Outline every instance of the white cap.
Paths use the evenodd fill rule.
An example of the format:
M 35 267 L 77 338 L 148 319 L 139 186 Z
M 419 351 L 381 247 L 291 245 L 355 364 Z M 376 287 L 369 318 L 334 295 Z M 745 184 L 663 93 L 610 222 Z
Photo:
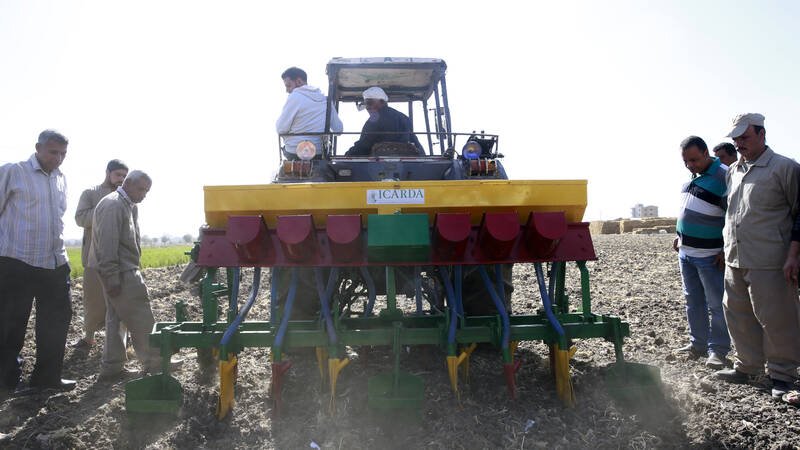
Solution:
M 765 118 L 762 114 L 756 113 L 746 113 L 737 115 L 733 120 L 731 130 L 726 137 L 736 138 L 740 136 L 752 125 L 763 127 L 764 125 Z
M 369 99 L 375 99 L 382 100 L 388 103 L 388 97 L 384 90 L 379 87 L 371 87 L 364 91 L 362 95 L 363 95 L 364 100 Z

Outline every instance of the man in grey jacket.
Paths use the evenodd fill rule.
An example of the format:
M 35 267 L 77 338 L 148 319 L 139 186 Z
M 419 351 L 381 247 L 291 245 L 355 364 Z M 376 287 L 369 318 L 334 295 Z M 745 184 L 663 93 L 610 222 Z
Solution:
M 325 131 L 325 125 L 326 109 L 328 104 L 327 97 L 317 88 L 308 85 L 306 72 L 296 67 L 292 67 L 283 72 L 282 77 L 286 91 L 289 95 L 276 125 L 276 129 L 279 135 L 312 132 L 320 133 Z M 297 159 L 297 145 L 304 140 L 310 141 L 315 145 L 317 156 L 322 154 L 322 138 L 319 134 L 314 136 L 284 136 L 284 150 L 287 158 Z M 343 131 L 343 125 L 338 116 L 336 109 L 331 104 L 330 131 L 339 132 Z
M 733 369 L 717 371 L 717 376 L 727 381 L 742 383 L 747 382 L 751 376 L 763 374 L 765 362 L 772 383 L 772 396 L 779 399 L 788 392 L 797 377 L 797 369 L 800 364 L 800 330 L 798 288 L 785 279 L 782 269 L 789 250 L 793 221 L 798 211 L 798 175 L 800 168 L 796 162 L 773 151 L 765 142 L 764 116 L 755 112 L 736 116 L 730 134 L 742 158 L 731 165 L 727 173 L 728 201 L 724 230 L 724 249 L 726 261 L 724 311 L 730 334 L 736 350 Z
M 108 162 L 105 179 L 102 184 L 84 190 L 80 197 L 75 216 L 76 223 L 84 229 L 82 244 L 81 260 L 84 267 L 83 284 L 83 304 L 84 336 L 71 345 L 76 348 L 91 348 L 94 344 L 94 333 L 104 327 L 106 311 L 104 296 L 98 273 L 95 269 L 88 267 L 92 235 L 92 226 L 95 207 L 102 198 L 114 191 L 121 185 L 128 173 L 128 168 L 121 160 L 115 159 Z
M 140 272 L 141 247 L 136 205 L 144 199 L 152 184 L 150 177 L 142 171 L 134 170 L 129 173 L 121 187 L 101 199 L 95 208 L 92 231 L 92 242 L 88 266 L 97 270 L 103 287 L 107 309 L 105 322 L 106 332 L 100 375 L 100 380 L 109 380 L 125 375 L 124 365 L 126 358 L 123 322 L 130 331 L 134 350 L 143 367 L 143 371 L 152 373 L 160 371 L 161 359 L 158 349 L 150 347 L 148 337 L 154 323 L 148 292 Z

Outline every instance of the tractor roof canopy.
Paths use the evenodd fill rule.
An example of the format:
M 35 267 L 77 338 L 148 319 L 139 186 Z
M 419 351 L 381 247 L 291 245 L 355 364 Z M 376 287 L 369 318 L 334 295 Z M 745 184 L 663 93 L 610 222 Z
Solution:
M 374 58 L 334 58 L 328 63 L 326 71 L 329 79 L 329 94 L 334 101 L 352 102 L 361 101 L 362 92 L 370 87 L 379 86 L 386 92 L 390 102 L 426 101 L 432 94 L 435 87 L 443 77 L 446 71 L 446 64 L 443 60 L 434 58 L 386 57 L 376 57 Z

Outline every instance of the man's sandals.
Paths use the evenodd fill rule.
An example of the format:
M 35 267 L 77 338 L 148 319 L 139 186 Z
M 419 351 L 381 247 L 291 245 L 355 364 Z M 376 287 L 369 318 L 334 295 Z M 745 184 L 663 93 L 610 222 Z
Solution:
M 93 344 L 90 344 L 85 338 L 81 338 L 71 344 L 70 343 L 70 347 L 81 350 L 88 350 L 92 348 Z
M 800 407 L 800 391 L 793 390 L 780 397 L 783 402 L 796 407 Z

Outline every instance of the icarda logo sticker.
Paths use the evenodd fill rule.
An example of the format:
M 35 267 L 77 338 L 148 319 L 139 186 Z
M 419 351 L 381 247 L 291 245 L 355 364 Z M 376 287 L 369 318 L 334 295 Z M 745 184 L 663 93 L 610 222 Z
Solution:
M 424 189 L 369 189 L 366 194 L 367 200 L 367 204 L 371 205 L 382 204 L 425 204 L 425 194 Z

